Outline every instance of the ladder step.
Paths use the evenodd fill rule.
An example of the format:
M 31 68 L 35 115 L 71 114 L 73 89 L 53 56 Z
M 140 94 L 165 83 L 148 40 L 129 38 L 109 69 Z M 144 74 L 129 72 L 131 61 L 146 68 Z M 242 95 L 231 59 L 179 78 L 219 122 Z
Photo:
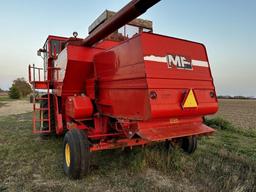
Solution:
M 35 108 L 36 111 L 43 111 L 50 110 L 48 108 Z
M 33 133 L 36 134 L 49 133 L 51 133 L 51 130 L 33 130 Z
M 49 82 L 43 81 L 31 81 L 30 83 L 32 84 L 35 89 L 49 89 Z
M 49 119 L 35 119 L 36 123 L 37 122 L 49 121 Z
M 42 97 L 38 97 L 40 98 L 35 98 L 35 100 L 48 100 L 48 98 Z

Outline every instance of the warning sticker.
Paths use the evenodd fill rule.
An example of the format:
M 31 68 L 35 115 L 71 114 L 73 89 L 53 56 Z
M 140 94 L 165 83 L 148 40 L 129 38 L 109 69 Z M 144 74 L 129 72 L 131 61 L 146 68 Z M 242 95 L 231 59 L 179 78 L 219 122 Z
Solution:
M 183 108 L 196 108 L 198 106 L 194 93 L 192 89 L 190 89 L 184 100 L 183 104 Z

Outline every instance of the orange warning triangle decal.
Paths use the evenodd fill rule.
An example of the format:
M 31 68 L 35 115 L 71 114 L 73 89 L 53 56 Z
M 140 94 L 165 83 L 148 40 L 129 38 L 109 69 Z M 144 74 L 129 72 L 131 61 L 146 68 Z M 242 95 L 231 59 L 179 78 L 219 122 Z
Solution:
M 196 101 L 194 93 L 192 89 L 190 89 L 188 94 L 185 99 L 185 102 L 183 104 L 183 108 L 194 108 L 198 106 L 197 101 Z

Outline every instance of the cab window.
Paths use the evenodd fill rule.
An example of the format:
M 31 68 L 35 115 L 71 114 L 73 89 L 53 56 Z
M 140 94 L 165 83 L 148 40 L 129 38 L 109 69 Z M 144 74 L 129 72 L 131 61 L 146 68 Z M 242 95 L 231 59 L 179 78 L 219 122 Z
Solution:
M 59 40 L 51 40 L 50 42 L 51 50 L 51 54 L 52 56 L 57 55 L 60 53 L 61 49 L 61 45 Z

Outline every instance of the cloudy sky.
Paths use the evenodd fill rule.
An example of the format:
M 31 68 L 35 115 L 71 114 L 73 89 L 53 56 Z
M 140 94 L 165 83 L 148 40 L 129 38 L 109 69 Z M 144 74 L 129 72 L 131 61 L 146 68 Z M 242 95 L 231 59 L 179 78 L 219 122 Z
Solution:
M 163 0 L 151 9 L 141 17 L 153 21 L 154 32 L 170 36 L 201 42 L 206 45 L 218 95 L 235 95 L 256 96 L 256 33 L 256 1 L 252 0 L 217 0 L 213 1 L 197 0 L 190 1 L 186 0 Z M 71 36 L 73 31 L 77 31 L 80 37 L 87 37 L 87 29 L 91 22 L 106 9 L 117 11 L 126 4 L 129 0 L 79 0 L 54 0 L 35 1 L 27 0 L 9 0 L 0 2 L 0 88 L 4 89 L 8 89 L 14 79 L 18 77 L 23 77 L 27 78 L 27 68 L 28 64 L 42 64 L 42 59 L 36 55 L 36 50 L 42 46 L 46 38 L 50 34 L 64 36 Z

